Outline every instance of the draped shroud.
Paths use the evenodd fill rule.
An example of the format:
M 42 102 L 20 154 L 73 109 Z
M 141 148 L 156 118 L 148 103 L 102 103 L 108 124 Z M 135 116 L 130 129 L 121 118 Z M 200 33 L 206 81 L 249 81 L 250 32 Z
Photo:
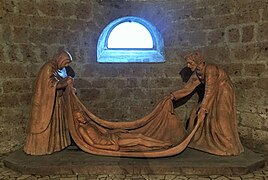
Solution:
M 199 126 L 200 122 L 197 122 L 193 130 L 189 133 L 185 130 L 184 123 L 179 120 L 178 115 L 174 111 L 173 105 L 172 101 L 168 98 L 163 99 L 155 108 L 153 111 L 144 117 L 133 121 L 127 122 L 113 122 L 103 119 L 99 118 L 86 108 L 76 95 L 74 90 L 70 85 L 65 91 L 67 119 L 68 120 L 69 130 L 72 137 L 77 146 L 84 151 L 92 154 L 101 155 L 113 156 L 130 157 L 163 157 L 175 155 L 180 153 L 186 148 Z M 100 128 L 104 128 L 108 130 L 123 129 L 131 133 L 136 133 L 140 134 L 159 140 L 166 142 L 171 142 L 172 146 L 167 148 L 165 147 L 157 150 L 143 147 L 134 147 L 121 148 L 115 151 L 113 150 L 100 149 L 90 145 L 85 142 L 81 136 L 78 130 L 78 123 L 73 117 L 73 112 L 77 110 L 83 112 L 87 119 L 91 121 L 96 126 Z

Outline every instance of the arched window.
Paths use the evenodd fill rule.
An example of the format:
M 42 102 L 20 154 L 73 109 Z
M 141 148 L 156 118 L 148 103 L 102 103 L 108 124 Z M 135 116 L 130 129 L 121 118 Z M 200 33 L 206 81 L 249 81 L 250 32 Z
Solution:
M 103 31 L 99 38 L 97 49 L 97 61 L 100 62 L 137 62 L 165 62 L 164 53 L 164 44 L 161 35 L 157 29 L 150 23 L 144 19 L 132 16 L 120 18 L 110 23 Z

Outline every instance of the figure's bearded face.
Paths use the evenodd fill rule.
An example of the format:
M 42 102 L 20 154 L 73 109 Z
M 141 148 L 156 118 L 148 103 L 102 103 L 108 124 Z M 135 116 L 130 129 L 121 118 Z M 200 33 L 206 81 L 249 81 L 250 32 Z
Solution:
M 185 56 L 186 64 L 187 62 L 187 67 L 191 69 L 193 71 L 195 71 L 198 67 L 199 66 L 205 62 L 203 57 L 200 53 L 196 52 L 197 53 L 191 53 Z
M 74 118 L 79 122 L 84 124 L 85 122 L 86 124 L 86 121 L 82 113 L 78 112 L 74 113 Z
M 197 63 L 192 59 L 190 58 L 188 58 L 186 59 L 187 67 L 191 69 L 191 71 L 195 71 L 197 67 Z

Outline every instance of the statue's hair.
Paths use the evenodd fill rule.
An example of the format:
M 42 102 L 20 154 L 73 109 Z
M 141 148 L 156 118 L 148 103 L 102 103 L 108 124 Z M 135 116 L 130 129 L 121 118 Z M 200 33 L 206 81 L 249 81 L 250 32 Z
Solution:
M 72 112 L 73 115 L 79 113 L 84 114 L 81 110 L 77 109 Z
M 193 52 L 195 53 L 190 53 L 188 54 L 184 57 L 186 61 L 187 60 L 191 60 L 195 62 L 196 64 L 200 64 L 205 62 L 204 57 L 198 52 Z
M 74 121 L 81 122 L 77 119 L 76 118 L 77 114 L 82 114 L 83 118 L 85 115 L 83 111 L 79 109 L 76 109 L 72 112 L 73 118 L 76 120 Z M 76 123 L 75 123 L 76 125 L 78 124 Z M 76 128 L 77 128 L 77 127 L 76 126 Z

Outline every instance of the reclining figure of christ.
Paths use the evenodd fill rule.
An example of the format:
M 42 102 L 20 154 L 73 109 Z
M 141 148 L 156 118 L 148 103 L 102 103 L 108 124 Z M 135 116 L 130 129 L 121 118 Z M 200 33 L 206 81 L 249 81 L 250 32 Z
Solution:
M 146 147 L 150 149 L 158 149 L 167 148 L 172 145 L 170 144 L 172 143 L 162 141 L 145 136 L 141 134 L 132 133 L 122 129 L 108 130 L 99 126 L 98 126 L 93 122 L 85 119 L 83 113 L 78 111 L 74 111 L 73 114 L 74 120 L 78 122 L 79 123 L 78 132 L 79 134 L 86 143 L 100 149 L 104 149 L 117 151 L 123 149 L 125 148 L 123 147 L 134 147 L 137 146 Z M 133 148 L 131 149 L 133 152 Z M 136 149 L 137 151 L 140 149 Z

